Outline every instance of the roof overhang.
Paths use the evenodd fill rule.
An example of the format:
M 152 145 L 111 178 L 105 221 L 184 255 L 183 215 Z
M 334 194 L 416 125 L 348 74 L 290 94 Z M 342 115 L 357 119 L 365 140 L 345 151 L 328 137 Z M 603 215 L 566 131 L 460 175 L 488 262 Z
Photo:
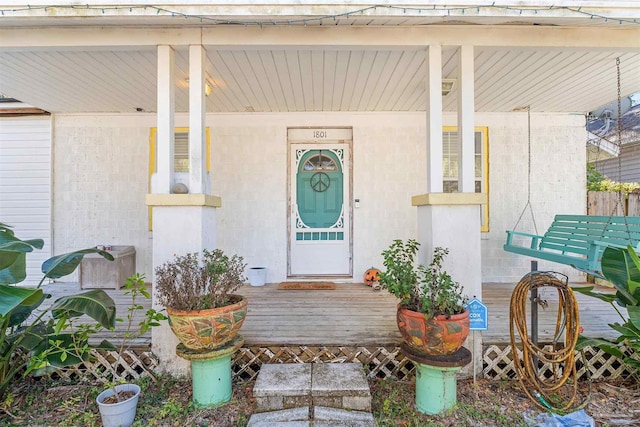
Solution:
M 620 1 L 525 0 L 515 1 L 504 0 L 499 2 L 487 0 L 465 1 L 453 1 L 434 0 L 427 2 L 388 0 L 380 4 L 354 3 L 337 0 L 282 2 L 258 0 L 241 4 L 237 2 L 212 0 L 205 3 L 181 0 L 147 2 L 143 1 L 88 0 L 81 3 L 62 1 L 53 5 L 47 0 L 32 0 L 26 6 L 3 0 L 0 4 L 1 17 L 3 26 L 82 26 L 86 25 L 103 26 L 181 26 L 249 25 L 268 26 L 412 26 L 445 25 L 523 25 L 588 27 L 632 26 L 638 23 L 638 4 L 634 0 Z
M 176 111 L 186 111 L 188 103 L 188 45 L 203 45 L 207 52 L 206 75 L 213 90 L 206 102 L 208 112 L 355 111 L 425 111 L 425 55 L 429 45 L 443 45 L 442 74 L 444 79 L 459 79 L 457 53 L 460 45 L 474 45 L 475 111 L 506 112 L 528 104 L 536 112 L 584 113 L 616 97 L 615 58 L 622 59 L 622 96 L 640 91 L 640 5 L 635 1 L 594 1 L 586 2 L 514 1 L 485 1 L 449 3 L 435 1 L 426 6 L 414 1 L 387 1 L 384 6 L 361 7 L 339 1 L 277 3 L 260 0 L 243 5 L 215 0 L 206 4 L 177 0 L 150 3 L 103 0 L 49 7 L 44 0 L 31 1 L 28 7 L 3 6 L 7 1 L 0 0 L 0 75 L 0 91 L 52 112 L 115 112 L 154 111 L 156 107 L 157 45 L 172 45 L 176 51 Z M 444 111 L 454 111 L 458 107 L 456 86 L 443 100 Z

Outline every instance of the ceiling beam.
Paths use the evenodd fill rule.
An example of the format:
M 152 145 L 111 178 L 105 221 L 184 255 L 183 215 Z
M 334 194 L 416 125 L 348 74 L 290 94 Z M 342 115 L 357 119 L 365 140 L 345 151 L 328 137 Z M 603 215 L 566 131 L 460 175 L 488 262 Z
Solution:
M 119 49 L 154 47 L 160 44 L 177 46 L 195 44 L 201 44 L 218 48 L 249 47 L 315 47 L 324 48 L 331 46 L 341 49 L 370 47 L 377 48 L 392 48 L 423 47 L 434 44 L 451 45 L 470 44 L 476 46 L 523 47 L 629 51 L 637 51 L 640 47 L 640 28 L 610 28 L 594 27 L 590 28 L 495 26 L 454 26 L 404 27 L 289 27 L 282 26 L 264 28 L 254 27 L 221 27 L 208 28 L 164 28 L 160 29 L 138 28 L 38 28 L 0 29 L 0 50 L 37 50 L 51 48 L 79 49 L 94 48 Z

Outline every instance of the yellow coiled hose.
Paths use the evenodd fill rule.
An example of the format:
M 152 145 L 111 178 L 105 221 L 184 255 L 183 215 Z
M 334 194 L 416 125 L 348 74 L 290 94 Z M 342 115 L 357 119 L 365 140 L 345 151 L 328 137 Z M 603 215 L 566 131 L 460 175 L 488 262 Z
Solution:
M 524 276 L 514 289 L 510 305 L 510 334 L 514 367 L 522 388 L 532 401 L 545 410 L 566 411 L 572 407 L 577 395 L 577 379 L 575 359 L 575 348 L 580 330 L 578 304 L 572 289 L 568 285 L 567 280 L 560 280 L 559 275 L 549 272 L 533 272 Z M 543 287 L 557 288 L 558 296 L 558 310 L 554 341 L 549 345 L 538 346 L 530 339 L 527 328 L 527 307 L 530 303 L 530 290 Z M 570 380 L 571 393 L 560 393 L 560 389 Z M 551 364 L 551 372 L 540 369 L 541 364 Z M 516 342 L 516 330 L 520 338 L 520 343 Z M 558 401 L 566 401 L 563 405 Z M 537 301 L 541 306 L 544 302 Z

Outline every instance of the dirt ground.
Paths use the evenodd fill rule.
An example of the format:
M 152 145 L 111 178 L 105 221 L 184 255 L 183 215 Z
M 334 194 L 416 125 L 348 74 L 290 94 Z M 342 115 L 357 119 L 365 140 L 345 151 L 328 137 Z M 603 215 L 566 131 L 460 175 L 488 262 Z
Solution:
M 501 381 L 480 379 L 474 384 L 472 379 L 458 381 L 458 404 L 454 410 L 438 416 L 428 416 L 418 413 L 415 406 L 414 383 L 377 381 L 371 383 L 374 400 L 374 413 L 380 427 L 395 426 L 409 427 L 436 426 L 448 427 L 469 426 L 526 426 L 523 414 L 528 411 L 531 418 L 547 412 L 533 403 L 522 390 L 517 380 Z M 608 383 L 602 382 L 590 384 L 585 382 L 580 384 L 577 402 L 582 403 L 589 399 L 584 409 L 596 422 L 597 426 L 640 426 L 640 388 L 637 383 L 625 383 L 617 381 Z M 394 418 L 393 401 L 406 403 L 405 414 L 400 410 L 395 411 L 398 417 Z
M 492 381 L 479 379 L 476 384 L 470 379 L 458 381 L 458 405 L 451 411 L 438 416 L 427 416 L 417 412 L 415 406 L 414 383 L 389 380 L 371 380 L 374 413 L 379 427 L 480 426 L 526 426 L 522 413 L 531 409 L 533 415 L 544 412 L 530 401 L 522 391 L 517 381 Z M 0 407 L 0 426 L 101 426 L 100 416 L 94 399 L 102 389 L 100 385 L 88 383 L 68 384 L 48 383 L 26 380 L 12 389 Z M 234 393 L 230 403 L 215 409 L 200 410 L 193 407 L 191 400 L 191 385 L 189 381 L 160 376 L 157 382 L 146 380 L 141 381 L 142 393 L 134 426 L 192 426 L 239 427 L 246 426 L 253 409 L 252 383 L 234 385 Z M 579 400 L 588 397 L 586 412 L 595 419 L 598 426 L 640 426 L 640 384 L 631 381 L 623 382 L 615 381 L 580 384 Z

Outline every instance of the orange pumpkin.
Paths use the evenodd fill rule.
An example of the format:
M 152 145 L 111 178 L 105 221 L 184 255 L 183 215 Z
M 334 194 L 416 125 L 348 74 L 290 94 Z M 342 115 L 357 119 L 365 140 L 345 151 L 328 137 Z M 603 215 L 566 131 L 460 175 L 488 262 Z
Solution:
M 380 275 L 381 271 L 380 270 L 373 267 L 368 269 L 367 269 L 364 274 L 364 283 L 370 286 L 372 286 L 374 282 L 378 282 L 380 279 Z

